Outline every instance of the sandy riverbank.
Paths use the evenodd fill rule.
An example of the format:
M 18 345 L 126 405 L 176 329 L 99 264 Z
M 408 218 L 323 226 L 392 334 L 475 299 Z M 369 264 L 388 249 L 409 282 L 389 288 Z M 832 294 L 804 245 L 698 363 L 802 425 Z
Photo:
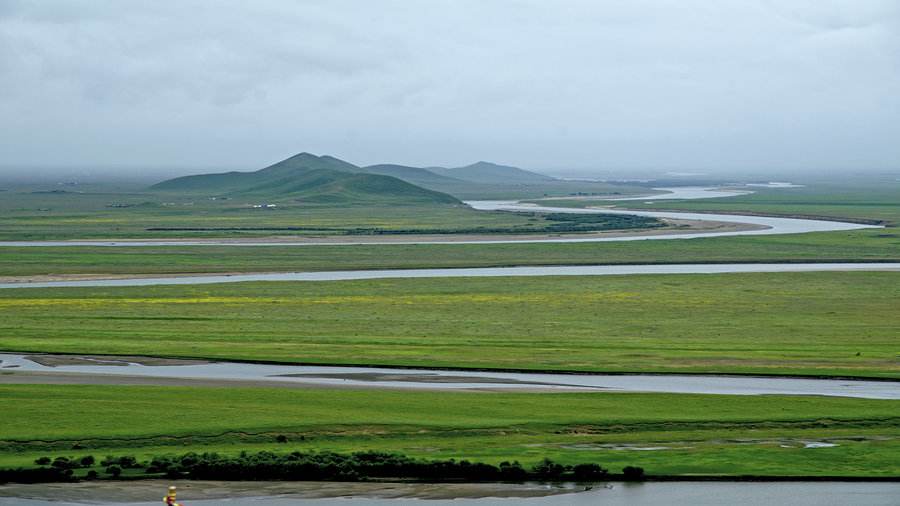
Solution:
M 353 496 L 377 499 L 452 499 L 498 497 L 516 498 L 539 497 L 577 492 L 584 489 L 568 484 L 551 485 L 534 483 L 518 484 L 488 483 L 456 483 L 450 484 L 404 483 L 303 482 L 253 482 L 140 480 L 136 481 L 93 481 L 77 483 L 33 484 L 14 484 L 0 485 L 0 497 L 10 497 L 51 501 L 67 501 L 91 503 L 158 501 L 165 493 L 168 486 L 173 484 L 177 486 L 180 498 L 196 500 L 207 500 L 273 496 L 301 499 L 332 498 Z

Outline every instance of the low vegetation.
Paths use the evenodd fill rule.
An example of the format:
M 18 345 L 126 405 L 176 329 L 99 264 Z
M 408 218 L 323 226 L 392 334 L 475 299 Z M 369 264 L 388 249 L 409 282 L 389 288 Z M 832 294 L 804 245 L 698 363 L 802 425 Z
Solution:
M 297 451 L 285 454 L 266 451 L 254 453 L 241 452 L 237 457 L 205 452 L 155 456 L 146 461 L 139 461 L 133 456 L 108 456 L 99 464 L 106 469 L 104 475 L 91 468 L 84 473 L 83 479 L 120 478 L 124 468 L 143 470 L 147 478 L 247 481 L 274 480 L 309 481 L 353 481 L 375 479 L 409 479 L 433 482 L 452 481 L 478 482 L 483 481 L 593 481 L 612 478 L 639 480 L 645 477 L 641 467 L 626 466 L 619 475 L 610 475 L 609 471 L 594 463 L 563 465 L 546 458 L 527 469 L 517 461 L 495 465 L 465 460 L 432 460 L 411 458 L 401 454 L 369 451 L 344 454 L 329 452 L 306 453 Z M 82 476 L 76 470 L 94 467 L 94 457 L 88 456 L 78 459 L 41 457 L 35 460 L 36 467 L 0 469 L 0 482 L 51 482 L 75 480 Z
M 862 230 L 858 231 L 751 237 L 728 237 L 680 240 L 579 243 L 369 245 L 321 246 L 269 246 L 95 247 L 0 247 L 0 276 L 24 276 L 66 274 L 176 274 L 238 272 L 283 272 L 407 268 L 493 267 L 519 265 L 647 264 L 748 262 L 900 262 L 900 234 L 882 230 Z
M 708 275 L 648 275 L 576 277 L 403 279 L 329 282 L 256 282 L 212 285 L 0 290 L 0 349 L 13 351 L 166 356 L 304 363 L 613 372 L 749 373 L 899 378 L 895 341 L 900 323 L 900 272 L 821 272 Z
M 80 477 L 91 469 L 106 477 L 108 467 L 118 466 L 122 477 L 145 476 L 149 466 L 154 472 L 183 471 L 171 463 L 188 451 L 233 458 L 264 451 L 281 455 L 332 452 L 342 454 L 361 452 L 400 453 L 417 460 L 479 462 L 493 466 L 518 460 L 526 471 L 540 465 L 545 457 L 562 466 L 598 463 L 616 472 L 627 466 L 643 467 L 648 475 L 897 476 L 900 472 L 900 424 L 897 401 L 817 397 L 594 393 L 468 393 L 376 390 L 17 385 L 0 385 L 0 403 L 15 407 L 16 417 L 0 417 L 0 468 L 27 468 L 43 457 L 43 467 L 70 468 Z M 85 457 L 94 457 L 94 464 L 86 468 Z
M 633 480 L 648 475 L 896 478 L 900 473 L 900 401 L 818 397 L 589 393 L 421 392 L 378 390 L 0 384 L 0 402 L 16 415 L 0 417 L 0 481 L 57 481 L 154 477 L 236 479 L 450 479 L 455 480 L 604 479 L 612 469 Z M 114 288 L 17 289 L 0 291 L 0 349 L 9 351 L 166 356 L 287 362 L 574 371 L 785 374 L 900 379 L 896 353 L 900 273 L 825 272 L 772 274 L 386 280 L 318 283 L 272 283 Z M 555 181 L 492 187 L 426 173 L 414 168 L 382 166 L 383 175 L 334 167 L 340 160 L 316 157 L 325 165 L 297 178 L 296 167 L 281 166 L 250 186 L 227 184 L 210 194 L 208 186 L 90 192 L 68 187 L 4 191 L 0 240 L 318 235 L 571 232 L 660 225 L 654 221 L 585 216 L 474 212 L 455 200 L 464 196 L 538 197 L 564 190 Z M 416 245 L 296 247 L 0 248 L 0 275 L 133 274 L 616 263 L 900 261 L 896 183 L 853 188 L 821 187 L 768 191 L 734 199 L 654 204 L 631 201 L 627 206 L 832 217 L 885 223 L 886 229 L 793 235 L 583 244 Z M 19 381 L 16 371 L 3 369 L 0 381 Z M 396 179 L 418 177 L 429 190 Z M 636 190 L 603 184 L 604 192 Z
M 632 227 L 659 226 L 659 221 L 644 218 L 607 216 L 595 218 L 592 226 L 572 228 L 573 220 L 569 215 L 551 219 L 541 214 L 477 211 L 458 203 L 428 203 L 406 198 L 402 206 L 358 198 L 345 203 L 288 200 L 281 201 L 245 195 L 222 198 L 185 193 L 167 194 L 52 193 L 40 195 L 19 191 L 5 194 L 0 204 L 3 219 L 0 223 L 0 240 L 48 240 L 126 238 L 136 239 L 193 238 L 229 238 L 279 236 L 331 236 L 379 233 L 384 234 L 477 234 L 542 233 L 618 229 Z
M 723 198 L 666 201 L 649 196 L 646 201 L 638 200 L 629 201 L 623 206 L 634 209 L 663 209 L 693 212 L 717 212 L 809 217 L 822 217 L 830 219 L 846 219 L 869 222 L 878 222 L 893 228 L 900 226 L 900 180 L 890 174 L 850 180 L 833 181 L 827 180 L 814 180 L 802 187 L 792 188 L 752 188 L 754 192 L 746 195 Z M 616 203 L 579 200 L 560 201 L 554 200 L 552 205 L 579 207 L 587 205 L 604 205 Z

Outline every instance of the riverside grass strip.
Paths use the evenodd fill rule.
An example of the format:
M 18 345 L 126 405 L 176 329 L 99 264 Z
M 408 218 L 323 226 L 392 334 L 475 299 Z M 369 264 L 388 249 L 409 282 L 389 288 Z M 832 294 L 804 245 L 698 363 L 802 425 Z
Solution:
M 1 385 L 0 402 L 16 406 L 17 416 L 0 418 L 0 467 L 28 466 L 41 456 L 80 458 L 84 456 L 135 455 L 140 459 L 196 451 L 216 451 L 233 456 L 243 451 L 388 451 L 429 459 L 462 458 L 494 464 L 513 459 L 530 466 L 546 457 L 568 465 L 595 462 L 615 471 L 626 465 L 641 465 L 650 474 L 701 474 L 716 475 L 889 477 L 900 475 L 900 421 L 897 416 L 898 401 L 888 401 L 800 396 L 737 396 L 670 394 L 579 393 L 554 394 L 418 392 L 366 390 L 88 386 L 33 385 Z
M 733 237 L 593 243 L 461 244 L 427 244 L 292 246 L 257 246 L 97 247 L 0 247 L 0 276 L 11 277 L 74 274 L 174 274 L 240 272 L 273 272 L 415 268 L 492 267 L 501 266 L 690 263 L 900 261 L 900 236 L 891 229 L 866 230 L 769 236 Z
M 213 285 L 88 288 L 21 289 L 0 291 L 0 349 L 26 352 L 143 355 L 297 363 L 605 372 L 739 373 L 886 378 L 900 379 L 896 342 L 900 321 L 900 272 L 821 272 L 699 275 L 642 275 L 585 277 L 399 279 L 329 282 L 257 282 Z

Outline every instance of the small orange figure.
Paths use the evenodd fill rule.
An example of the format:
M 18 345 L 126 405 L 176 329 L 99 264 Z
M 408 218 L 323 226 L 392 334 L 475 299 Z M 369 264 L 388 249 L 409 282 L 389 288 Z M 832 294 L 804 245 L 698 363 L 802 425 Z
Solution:
M 164 504 L 167 506 L 182 506 L 180 503 L 176 502 L 176 486 L 169 486 L 167 495 L 163 499 Z

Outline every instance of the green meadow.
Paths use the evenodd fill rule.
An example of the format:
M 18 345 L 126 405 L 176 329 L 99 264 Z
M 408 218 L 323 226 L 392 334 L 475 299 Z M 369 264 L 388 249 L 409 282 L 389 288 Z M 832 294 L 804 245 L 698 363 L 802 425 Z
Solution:
M 714 373 L 831 376 L 900 380 L 897 339 L 900 334 L 900 272 L 821 272 L 702 275 L 658 275 L 583 277 L 399 279 L 335 282 L 261 282 L 211 285 L 0 290 L 0 351 L 142 355 L 298 363 L 608 372 Z M 493 463 L 515 459 L 529 466 L 546 457 L 568 464 L 595 462 L 615 471 L 632 464 L 658 475 L 897 477 L 900 473 L 900 401 L 800 396 L 741 396 L 672 394 L 437 392 L 376 390 L 0 384 L 0 402 L 16 416 L 0 416 L 0 467 L 30 466 L 39 456 L 134 455 L 139 458 L 196 451 L 383 451 L 430 459 L 456 458 Z M 826 182 L 726 199 L 664 203 L 670 209 L 812 216 L 880 221 L 886 229 L 772 236 L 575 244 L 396 245 L 288 247 L 0 247 L 0 277 L 69 274 L 172 274 L 251 271 L 257 272 L 530 265 L 739 262 L 900 262 L 900 192 L 890 181 L 837 186 Z M 254 209 L 252 199 L 211 200 L 207 195 L 150 194 L 139 188 L 84 188 L 85 193 L 30 193 L 36 188 L 4 192 L 0 201 L 0 240 L 345 235 L 364 229 L 411 232 L 546 231 L 556 224 L 546 217 L 474 211 L 458 205 L 314 205 L 283 201 L 276 210 Z M 495 188 L 490 196 L 541 197 L 539 188 Z M 208 228 L 212 231 L 160 231 L 153 228 Z M 664 207 L 632 200 L 627 207 Z
M 588 200 L 552 200 L 553 205 L 580 207 L 587 205 L 605 205 L 614 204 L 633 209 L 664 209 L 694 212 L 756 213 L 766 215 L 776 215 L 876 221 L 895 228 L 900 222 L 900 182 L 893 176 L 870 177 L 838 181 L 823 180 L 803 181 L 807 185 L 795 188 L 753 188 L 751 194 L 722 198 L 665 201 L 651 196 L 646 199 L 618 203 L 614 201 Z
M 50 274 L 171 274 L 249 271 L 291 271 L 531 265 L 650 263 L 900 261 L 900 235 L 894 225 L 900 221 L 900 182 L 862 180 L 849 183 L 814 182 L 803 188 L 758 189 L 756 193 L 740 197 L 646 204 L 641 201 L 629 201 L 626 207 L 641 208 L 663 207 L 677 210 L 811 216 L 876 221 L 886 224 L 884 229 L 746 237 L 720 237 L 683 240 L 553 244 L 442 244 L 346 245 L 287 247 L 237 247 L 233 246 L 104 248 L 98 247 L 0 247 L 0 276 L 26 276 Z M 25 191 L 5 192 L 0 200 L 0 240 L 112 238 L 218 237 L 230 238 L 275 235 L 344 235 L 358 229 L 456 233 L 464 231 L 547 232 L 561 224 L 543 216 L 477 211 L 454 205 L 364 206 L 289 205 L 279 210 L 252 209 L 248 202 L 202 200 L 182 195 L 172 197 L 171 207 L 161 195 L 140 193 L 141 188 L 97 188 L 85 193 L 33 194 Z M 210 228 L 299 227 L 305 230 L 157 231 L 147 229 L 160 228 Z M 578 206 L 613 203 L 609 201 L 551 201 L 554 206 Z M 109 208 L 105 205 L 119 201 L 134 207 Z
M 402 194 L 375 200 L 344 195 L 337 201 L 320 201 L 252 194 L 222 197 L 216 192 L 178 192 L 150 191 L 146 186 L 133 184 L 76 186 L 18 185 L 0 189 L 0 240 L 53 240 L 123 238 L 213 237 L 217 238 L 357 234 L 366 231 L 385 233 L 531 233 L 551 231 L 555 222 L 539 215 L 476 211 L 448 196 L 449 201 L 421 201 Z M 511 190 L 522 196 L 538 196 L 572 190 L 572 184 L 513 186 Z M 607 193 L 636 189 L 595 183 L 596 191 Z M 275 203 L 273 208 L 253 207 Z M 490 192 L 484 196 L 496 197 Z
M 273 272 L 413 268 L 491 267 L 521 265 L 655 264 L 664 263 L 801 262 L 900 262 L 900 234 L 880 229 L 853 231 L 766 236 L 586 243 L 469 244 L 425 244 L 298 246 L 69 247 L 0 247 L 0 276 L 27 276 L 53 274 L 177 274 L 231 272 Z
M 579 277 L 396 279 L 330 282 L 260 282 L 209 285 L 0 290 L 0 349 L 17 351 L 170 356 L 303 363 L 580 371 L 777 374 L 900 378 L 896 344 L 900 322 L 900 272 L 822 272 L 703 275 L 641 275 Z
M 543 218 L 505 213 L 482 213 L 462 205 L 354 206 L 339 207 L 318 205 L 306 206 L 283 204 L 273 209 L 252 208 L 256 201 L 237 202 L 215 202 L 204 199 L 190 200 L 182 196 L 170 203 L 153 200 L 156 196 L 135 195 L 131 196 L 84 194 L 40 195 L 41 200 L 27 199 L 28 207 L 16 206 L 16 195 L 9 199 L 4 195 L 5 205 L 0 205 L 5 215 L 0 225 L 0 240 L 64 240 L 71 239 L 205 237 L 219 238 L 306 235 L 341 235 L 361 229 L 396 231 L 441 231 L 445 233 L 478 229 L 539 230 L 547 222 Z M 118 204 L 132 206 L 123 208 L 105 207 Z
M 900 182 L 895 181 L 878 185 L 855 187 L 832 185 L 818 185 L 807 188 L 795 188 L 777 191 L 770 190 L 742 196 L 723 199 L 711 199 L 651 204 L 638 204 L 633 208 L 654 207 L 703 212 L 723 211 L 732 212 L 746 211 L 763 214 L 783 215 L 818 216 L 833 218 L 847 218 L 865 220 L 876 220 L 892 226 L 900 225 Z
M 371 390 L 1 385 L 0 402 L 16 408 L 16 417 L 0 417 L 0 467 L 28 466 L 39 456 L 134 455 L 140 457 L 196 451 L 217 451 L 234 454 L 242 450 L 328 450 L 342 452 L 366 450 L 398 451 L 414 457 L 472 459 L 496 464 L 506 459 L 532 464 L 547 456 L 564 463 L 596 462 L 616 470 L 625 465 L 643 465 L 649 474 L 680 474 L 802 476 L 896 476 L 900 471 L 898 401 L 813 397 L 582 393 L 565 394 L 414 392 Z M 835 447 L 806 448 L 809 442 L 830 442 Z M 653 447 L 657 451 L 635 451 L 628 448 Z M 286 436 L 287 443 L 276 443 L 278 435 Z

